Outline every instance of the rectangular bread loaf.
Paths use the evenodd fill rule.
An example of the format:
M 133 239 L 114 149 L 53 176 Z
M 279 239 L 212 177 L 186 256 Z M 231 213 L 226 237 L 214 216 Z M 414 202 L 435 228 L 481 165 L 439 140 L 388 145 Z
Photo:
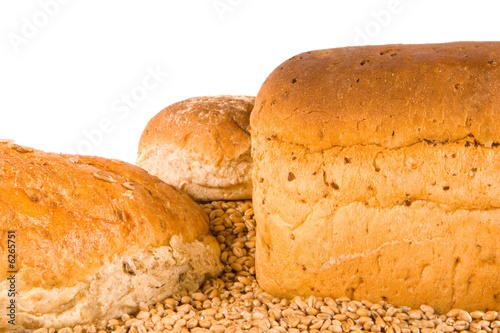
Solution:
M 500 309 L 500 141 L 500 42 L 455 42 L 440 44 L 368 46 L 338 48 L 304 53 L 287 60 L 272 72 L 259 91 L 251 117 L 254 192 L 253 196 L 257 230 L 256 272 L 259 283 L 269 292 L 277 296 L 314 295 L 378 301 L 385 300 L 393 304 L 417 307 L 425 303 L 442 312 L 454 308 L 469 310 Z

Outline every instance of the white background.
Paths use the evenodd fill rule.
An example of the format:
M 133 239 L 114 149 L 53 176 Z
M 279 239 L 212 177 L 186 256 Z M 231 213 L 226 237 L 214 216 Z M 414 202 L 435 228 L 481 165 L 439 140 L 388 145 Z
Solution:
M 0 5 L 0 138 L 14 139 L 20 144 L 55 152 L 77 152 L 125 160 L 134 163 L 138 141 L 147 121 L 167 105 L 191 97 L 205 95 L 238 94 L 255 95 L 268 74 L 282 62 L 294 55 L 308 50 L 358 44 L 418 43 L 466 40 L 500 40 L 500 18 L 498 1 L 383 0 L 379 1 L 332 1 L 195 0 L 187 1 L 150 0 L 146 1 L 40 0 L 4 1 Z M 159 72 L 154 79 L 150 72 Z

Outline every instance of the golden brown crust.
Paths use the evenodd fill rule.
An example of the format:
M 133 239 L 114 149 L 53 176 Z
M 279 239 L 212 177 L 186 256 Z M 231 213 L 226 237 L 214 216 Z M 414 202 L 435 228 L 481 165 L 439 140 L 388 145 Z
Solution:
M 490 148 L 475 145 L 467 140 L 444 144 L 429 144 L 424 142 L 406 147 L 388 149 L 373 145 L 332 148 L 321 152 L 307 152 L 304 147 L 283 141 L 258 138 L 254 140 L 254 171 L 257 182 L 254 188 L 254 206 L 257 222 L 257 239 L 256 266 L 259 283 L 270 293 L 283 297 L 314 295 L 336 297 L 345 296 L 359 300 L 379 301 L 384 299 L 393 304 L 417 307 L 425 303 L 444 313 L 453 307 L 471 310 L 500 308 L 500 288 L 495 283 L 484 286 L 483 280 L 500 281 L 500 262 L 496 257 L 500 247 L 491 236 L 500 233 L 500 167 L 500 152 L 497 146 Z
M 246 96 L 235 96 L 224 95 L 218 96 L 193 97 L 173 104 L 164 109 L 149 121 L 141 137 L 139 145 L 139 151 L 144 150 L 151 146 L 170 146 L 203 156 L 207 163 L 216 163 L 223 157 L 229 159 L 235 158 L 247 150 L 250 145 L 249 128 L 249 121 L 250 113 L 253 107 L 254 97 Z
M 47 289 L 71 286 L 95 274 L 102 264 L 116 254 L 125 255 L 140 248 L 168 245 L 172 235 L 178 235 L 187 243 L 208 234 L 208 220 L 206 214 L 185 194 L 139 168 L 124 162 L 96 157 L 62 155 L 22 148 L 14 144 L 0 143 L 0 232 L 5 240 L 8 230 L 15 230 L 17 237 L 17 278 L 19 291 L 40 287 Z M 1 278 L 6 279 L 7 249 L 2 246 Z
M 137 164 L 168 183 L 187 192 L 196 200 L 202 201 L 236 199 L 250 199 L 252 189 L 250 176 L 251 168 L 249 121 L 250 113 L 253 107 L 254 96 L 215 96 L 195 97 L 169 105 L 149 121 L 140 139 Z
M 359 144 L 374 144 L 386 147 L 400 147 L 424 140 L 443 142 L 452 141 L 471 135 L 480 143 L 489 146 L 500 141 L 500 122 L 494 120 L 500 115 L 500 42 L 455 42 L 441 44 L 391 45 L 350 47 L 313 51 L 300 54 L 288 60 L 271 73 L 259 91 L 251 117 L 252 135 L 258 134 L 304 145 L 313 150 L 325 149 L 335 146 L 349 146 Z
M 327 218 L 318 214 L 296 232 L 290 232 L 275 213 L 257 223 L 258 235 L 256 256 L 256 271 L 259 284 L 268 292 L 279 297 L 307 296 L 312 295 L 335 297 L 348 297 L 359 301 L 364 300 L 375 302 L 384 300 L 392 304 L 417 308 L 424 304 L 430 305 L 440 313 L 445 313 L 454 307 L 468 311 L 481 310 L 500 310 L 500 280 L 498 258 L 499 247 L 492 236 L 500 233 L 500 225 L 494 222 L 500 219 L 500 210 L 486 211 L 470 211 L 466 210 L 448 211 L 431 202 L 414 202 L 411 208 L 403 205 L 390 208 L 371 208 L 357 202 L 340 208 Z M 370 232 L 366 233 L 363 226 L 369 226 Z

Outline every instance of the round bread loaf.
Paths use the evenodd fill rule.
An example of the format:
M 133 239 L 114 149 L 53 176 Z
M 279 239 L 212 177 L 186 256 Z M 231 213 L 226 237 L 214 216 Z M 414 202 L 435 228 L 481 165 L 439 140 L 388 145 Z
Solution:
M 272 72 L 258 93 L 251 119 L 255 218 L 257 223 L 256 264 L 257 279 L 264 289 L 277 296 L 310 295 L 341 297 L 376 302 L 384 300 L 392 304 L 416 308 L 425 303 L 442 313 L 456 307 L 466 310 L 500 310 L 500 300 L 500 198 L 500 42 L 458 42 L 441 44 L 361 46 L 307 52 L 289 59 Z
M 255 98 L 247 96 L 214 96 L 212 97 L 195 97 L 168 106 L 149 121 L 140 139 L 137 164 L 166 182 L 184 191 L 198 201 L 250 199 L 252 195 L 251 172 L 252 164 L 250 146 L 249 119 Z
M 0 278 L 0 330 L 7 332 L 22 332 L 44 327 L 65 327 L 119 317 L 123 313 L 137 312 L 139 302 L 154 303 L 182 290 L 196 290 L 206 277 L 217 275 L 223 269 L 219 260 L 220 251 L 218 243 L 209 232 L 208 218 L 205 212 L 185 194 L 136 166 L 120 161 L 94 157 L 48 153 L 21 146 L 4 140 L 0 145 Z M 14 301 L 16 311 L 5 310 Z

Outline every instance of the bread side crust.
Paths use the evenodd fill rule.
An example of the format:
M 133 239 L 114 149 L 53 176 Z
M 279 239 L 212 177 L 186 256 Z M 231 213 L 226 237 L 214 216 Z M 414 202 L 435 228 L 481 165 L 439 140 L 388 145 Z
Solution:
M 256 135 L 253 140 L 254 174 L 254 207 L 257 224 L 257 241 L 256 264 L 257 279 L 266 291 L 281 297 L 314 295 L 336 297 L 346 296 L 359 300 L 379 301 L 384 299 L 393 304 L 417 307 L 427 303 L 442 312 L 455 307 L 471 310 L 484 309 L 500 309 L 500 284 L 484 281 L 500 281 L 500 262 L 496 256 L 500 247 L 494 239 L 500 232 L 500 171 L 500 156 L 498 147 L 487 148 L 477 144 L 470 138 L 452 143 L 442 144 L 422 142 L 411 146 L 389 149 L 374 145 L 340 147 L 314 152 L 303 146 Z
M 498 221 L 500 217 L 500 210 L 471 211 L 465 210 L 447 211 L 441 206 L 428 202 L 415 202 L 412 209 L 402 205 L 389 208 L 372 208 L 360 203 L 353 203 L 340 208 L 326 217 L 317 211 L 296 231 L 292 232 L 277 214 L 270 214 L 266 211 L 255 210 L 260 221 L 257 225 L 257 234 L 256 271 L 259 284 L 268 292 L 279 297 L 307 296 L 312 295 L 337 298 L 345 296 L 358 301 L 365 300 L 376 302 L 384 300 L 392 304 L 417 308 L 424 304 L 430 305 L 440 313 L 445 313 L 454 307 L 468 311 L 481 310 L 499 310 L 500 279 L 498 257 L 499 247 L 495 239 L 500 232 Z
M 167 183 L 187 193 L 196 201 L 207 201 L 217 197 L 221 200 L 228 200 L 251 199 L 252 193 L 251 173 L 252 167 L 251 153 L 249 148 L 240 155 L 232 159 L 224 159 L 220 160 L 215 164 L 208 164 L 203 157 L 196 154 L 189 154 L 181 149 L 170 150 L 165 147 L 151 147 L 153 148 L 144 149 L 138 158 L 137 163 L 153 174 L 157 176 Z
M 46 289 L 41 287 L 18 293 L 17 298 L 16 328 L 8 324 L 4 312 L 0 316 L 0 327 L 7 331 L 27 332 L 44 327 L 61 328 L 90 323 L 96 324 L 101 320 L 107 320 L 118 317 L 124 313 L 132 313 L 138 311 L 138 303 L 143 302 L 149 305 L 154 304 L 182 290 L 195 291 L 207 277 L 214 277 L 223 269 L 219 261 L 220 251 L 217 241 L 213 236 L 208 235 L 189 244 L 177 236 L 173 236 L 169 246 L 162 246 L 145 249 L 136 248 L 127 255 L 116 255 L 102 266 L 96 274 L 85 281 L 69 287 Z M 0 283 L 0 306 L 5 308 L 8 304 L 6 280 Z

